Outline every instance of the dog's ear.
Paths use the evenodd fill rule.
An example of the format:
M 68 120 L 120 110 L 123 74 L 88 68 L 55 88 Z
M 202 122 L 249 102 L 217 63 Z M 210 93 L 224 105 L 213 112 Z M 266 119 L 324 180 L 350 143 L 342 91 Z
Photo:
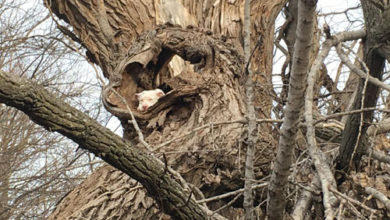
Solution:
M 158 96 L 156 97 L 160 97 L 164 96 L 164 92 L 160 91 L 158 91 L 156 95 Z

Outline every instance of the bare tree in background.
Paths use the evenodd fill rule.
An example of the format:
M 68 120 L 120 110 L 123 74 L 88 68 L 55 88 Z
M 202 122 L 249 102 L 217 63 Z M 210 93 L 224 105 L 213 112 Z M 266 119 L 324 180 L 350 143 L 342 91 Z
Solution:
M 368 156 L 359 161 L 363 168 L 343 175 L 347 177 L 341 185 L 337 185 L 332 167 L 342 140 L 353 138 L 356 143 L 365 130 L 360 128 L 357 136 L 348 136 L 344 130 L 344 118 L 376 111 L 375 120 L 380 121 L 387 110 L 379 107 L 360 109 L 348 104 L 348 94 L 364 95 L 367 88 L 381 88 L 388 91 L 389 86 L 372 75 L 369 62 L 355 53 L 357 44 L 343 42 L 362 40 L 363 51 L 372 51 L 375 44 L 366 44 L 377 32 L 370 32 L 370 20 L 366 14 L 367 31 L 362 29 L 334 34 L 335 27 L 330 24 L 319 30 L 314 15 L 315 1 L 250 1 L 250 56 L 244 59 L 244 26 L 244 1 L 186 1 L 176 0 L 146 1 L 129 1 L 46 0 L 45 4 L 59 29 L 68 37 L 65 41 L 71 45 L 80 44 L 89 60 L 100 67 L 107 81 L 102 90 L 102 99 L 106 109 L 120 119 L 125 137 L 120 138 L 78 110 L 58 99 L 38 84 L 16 76 L 3 68 L 0 72 L 0 101 L 23 111 L 36 123 L 72 139 L 82 148 L 94 153 L 110 164 L 99 168 L 60 202 L 48 219 L 211 219 L 268 218 L 277 219 L 286 218 L 303 219 L 384 218 L 389 210 L 389 157 L 382 153 L 389 142 L 385 136 L 376 136 L 380 132 L 388 132 L 384 122 L 367 129 Z M 135 93 L 160 87 L 167 94 L 145 112 L 138 112 Z M 273 42 L 287 57 L 280 74 L 284 83 L 282 90 L 275 89 L 277 82 L 272 81 Z M 340 90 L 342 76 L 346 66 L 363 81 L 355 92 L 351 83 Z M 337 49 L 339 72 L 335 80 L 326 59 L 332 47 Z M 275 20 L 283 8 L 287 17 L 274 39 Z M 385 18 L 387 5 L 383 2 L 371 5 L 365 1 L 362 8 L 376 8 Z M 253 105 L 246 99 L 246 82 L 253 82 Z M 340 12 L 321 16 L 346 15 L 350 22 L 349 12 L 360 8 L 359 6 Z M 247 112 L 254 107 L 257 127 L 247 128 L 254 119 Z M 387 33 L 386 22 L 382 22 L 381 33 Z M 243 174 L 253 168 L 255 177 Z M 244 164 L 253 155 L 253 166 Z M 275 115 L 285 117 L 284 121 L 271 118 Z M 252 143 L 250 138 L 257 135 L 259 139 Z M 385 44 L 380 54 L 385 57 Z M 341 150 L 338 159 L 346 155 Z M 348 59 L 355 57 L 355 65 Z M 279 145 L 279 153 L 273 163 Z M 282 38 L 287 47 L 283 48 Z
M 34 123 L 22 112 L 1 104 L 0 109 L 0 219 L 21 219 L 44 218 L 51 212 L 61 197 L 76 186 L 92 171 L 88 165 L 87 153 L 81 151 L 75 152 L 75 144 L 60 135 L 52 133 Z M 50 25 L 49 13 L 40 4 L 25 11 L 26 1 L 4 1 L 0 1 L 0 69 L 22 77 L 36 80 L 62 100 L 66 100 L 76 104 L 81 96 L 85 97 L 88 93 L 98 89 L 97 85 L 93 85 L 94 80 L 84 81 L 78 77 L 72 76 L 72 65 L 77 65 L 81 63 L 81 59 L 71 54 L 71 50 L 61 42 L 62 34 Z M 88 109 L 96 116 L 100 106 L 92 107 L 82 103 L 78 107 Z M 91 167 L 96 166 L 92 160 Z M 85 160 L 77 160 L 81 157 Z

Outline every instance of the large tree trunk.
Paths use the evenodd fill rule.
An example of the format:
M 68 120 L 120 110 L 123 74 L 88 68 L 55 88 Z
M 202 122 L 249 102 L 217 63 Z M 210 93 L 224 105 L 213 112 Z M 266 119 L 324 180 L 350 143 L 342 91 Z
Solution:
M 209 1 L 181 1 L 177 0 L 153 1 L 97 1 L 77 0 L 62 1 L 46 0 L 49 9 L 72 26 L 72 32 L 61 26 L 62 31 L 87 48 L 87 57 L 100 66 L 104 74 L 110 81 L 103 91 L 103 101 L 107 109 L 121 120 L 124 130 L 124 138 L 144 149 L 144 144 L 138 142 L 138 135 L 131 122 L 130 108 L 136 118 L 145 138 L 158 157 L 163 158 L 165 163 L 181 173 L 187 181 L 202 191 L 207 197 L 243 187 L 243 178 L 246 132 L 245 79 L 242 55 L 243 1 L 219 1 L 213 4 Z M 144 199 L 145 193 L 128 177 L 110 170 L 102 175 L 93 175 L 97 182 L 102 194 L 90 194 L 89 179 L 69 195 L 70 200 L 65 198 L 51 217 L 53 219 L 71 216 L 81 216 L 86 213 L 94 218 L 104 219 L 114 216 L 125 218 L 133 213 L 137 216 L 149 216 L 158 212 L 151 209 L 153 203 L 139 201 Z M 256 42 L 261 39 L 251 60 L 254 73 L 254 79 L 257 84 L 254 100 L 259 118 L 269 118 L 271 107 L 271 83 L 273 32 L 276 16 L 286 1 L 263 1 L 251 2 L 252 20 L 252 30 L 251 41 Z M 255 150 L 256 179 L 270 174 L 270 163 L 274 155 L 275 141 L 271 134 L 270 126 L 263 124 L 260 130 L 261 134 Z M 135 92 L 161 87 L 167 94 L 145 113 L 138 112 L 136 108 L 137 102 L 134 97 Z M 106 186 L 113 185 L 118 181 L 128 182 L 128 190 L 119 197 L 115 196 L 114 189 Z M 126 212 L 108 204 L 119 204 L 122 200 L 139 205 L 130 205 Z M 85 204 L 81 210 L 68 204 L 74 200 L 81 201 Z M 208 205 L 212 209 L 222 206 L 223 201 Z M 224 215 L 231 217 L 239 213 L 232 214 L 228 208 Z M 95 200 L 104 193 L 109 199 Z M 185 62 L 178 60 L 175 55 L 180 56 Z M 157 201 L 157 206 L 164 207 Z M 167 22 L 170 24 L 159 26 Z

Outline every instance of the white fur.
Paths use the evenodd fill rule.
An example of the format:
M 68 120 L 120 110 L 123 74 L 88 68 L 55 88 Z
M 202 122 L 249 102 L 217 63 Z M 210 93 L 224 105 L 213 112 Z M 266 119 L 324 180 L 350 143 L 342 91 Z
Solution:
M 137 110 L 143 112 L 147 111 L 149 107 L 153 106 L 157 102 L 159 98 L 165 95 L 163 91 L 159 89 L 154 89 L 156 90 L 145 90 L 140 93 L 136 93 L 135 95 L 139 102 L 139 104 L 137 108 Z

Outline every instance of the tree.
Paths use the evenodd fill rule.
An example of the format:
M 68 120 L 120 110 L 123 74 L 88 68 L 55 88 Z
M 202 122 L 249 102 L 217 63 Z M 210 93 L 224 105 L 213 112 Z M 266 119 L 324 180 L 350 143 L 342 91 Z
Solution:
M 119 118 L 124 129 L 124 139 L 120 138 L 79 111 L 55 98 L 40 86 L 2 71 L 0 75 L 0 101 L 23 111 L 35 122 L 52 131 L 56 131 L 73 140 L 82 148 L 94 153 L 114 167 L 103 166 L 62 200 L 50 217 L 54 219 L 75 218 L 101 219 L 116 218 L 157 218 L 162 212 L 175 219 L 238 218 L 243 216 L 241 196 L 245 190 L 245 210 L 247 220 L 252 218 L 252 205 L 258 216 L 279 219 L 286 215 L 283 210 L 300 220 L 313 207 L 312 217 L 333 219 L 338 201 L 348 201 L 363 208 L 371 214 L 378 216 L 386 214 L 371 203 L 369 207 L 339 192 L 331 168 L 333 155 L 325 152 L 340 141 L 344 126 L 340 121 L 330 119 L 341 115 L 324 116 L 321 101 L 329 107 L 327 96 L 322 97 L 323 87 L 338 102 L 337 83 L 327 78 L 326 67 L 323 63 L 331 48 L 343 42 L 365 37 L 365 31 L 346 32 L 335 35 L 325 29 L 326 39 L 320 52 L 316 46 L 319 36 L 312 32 L 314 16 L 315 1 L 290 1 L 288 5 L 288 19 L 280 32 L 287 44 L 285 69 L 291 69 L 291 74 L 283 74 L 283 81 L 291 83 L 280 93 L 274 92 L 271 85 L 273 36 L 276 17 L 288 1 L 252 1 L 250 5 L 251 17 L 251 38 L 242 38 L 244 1 L 218 1 L 213 4 L 208 1 L 98 1 L 76 0 L 62 1 L 46 0 L 45 4 L 60 30 L 73 41 L 82 45 L 90 61 L 98 65 L 109 82 L 102 89 L 102 99 L 106 109 Z M 135 93 L 157 87 L 163 89 L 167 94 L 146 112 L 137 111 Z M 278 101 L 279 115 L 285 115 L 279 143 L 279 152 L 287 152 L 287 157 L 279 153 L 275 165 L 271 165 L 278 145 L 279 125 L 272 127 L 270 123 L 282 123 L 277 119 L 270 119 L 273 98 Z M 254 146 L 253 158 L 254 180 L 243 179 L 252 167 L 245 167 L 247 146 Z M 386 203 L 384 191 L 370 191 L 369 185 L 351 181 L 352 189 L 362 187 L 380 201 Z M 345 209 L 343 204 L 337 215 L 341 217 L 369 214 L 364 212 L 356 214 L 355 208 Z M 247 129 L 247 124 L 253 123 L 253 117 L 246 116 L 252 106 L 255 110 L 257 128 Z M 251 56 L 243 57 L 242 44 L 254 41 L 250 47 Z M 384 83 L 362 73 L 368 82 L 386 89 Z M 267 196 L 263 192 L 272 171 L 268 189 L 268 211 L 263 202 Z M 288 192 L 303 194 L 299 200 L 286 197 Z M 386 162 L 386 157 L 372 149 L 377 160 Z M 253 82 L 253 99 L 246 100 L 252 96 L 245 86 Z M 322 201 L 318 202 L 312 199 L 321 190 L 323 194 Z M 350 194 L 351 188 L 339 186 L 341 191 Z M 366 174 L 367 179 L 379 180 L 378 176 Z M 298 113 L 302 111 L 305 104 L 303 124 Z M 342 50 L 338 50 L 344 63 L 349 64 L 343 57 Z M 389 170 L 385 166 L 382 171 L 388 175 Z M 296 17 L 292 12 L 296 10 L 300 11 Z M 247 194 L 252 188 L 254 196 Z M 264 182 L 253 186 L 254 181 Z M 350 174 L 351 179 L 360 177 Z M 249 138 L 258 135 L 258 140 Z M 283 111 L 286 99 L 288 103 Z
M 47 131 L 42 127 L 32 122 L 26 115 L 19 111 L 1 104 L 0 109 L 0 219 L 18 219 L 45 218 L 53 210 L 60 197 L 78 185 L 94 168 L 98 162 L 95 158 L 89 161 L 85 151 L 75 151 L 75 145 L 63 136 Z M 33 6 L 29 10 L 25 10 L 26 1 L 0 1 L 0 51 L 0 69 L 18 76 L 23 76 L 37 81 L 48 89 L 60 99 L 69 101 L 77 104 L 81 96 L 85 96 L 94 89 L 93 80 L 87 81 L 75 76 L 68 64 L 77 65 L 81 63 L 79 58 L 71 54 L 71 50 L 60 41 L 61 33 L 53 26 L 49 26 L 50 20 L 46 9 L 40 4 Z M 88 108 L 92 114 L 99 117 L 99 105 L 89 106 L 83 102 L 78 108 Z M 66 78 L 60 74 L 67 74 Z

